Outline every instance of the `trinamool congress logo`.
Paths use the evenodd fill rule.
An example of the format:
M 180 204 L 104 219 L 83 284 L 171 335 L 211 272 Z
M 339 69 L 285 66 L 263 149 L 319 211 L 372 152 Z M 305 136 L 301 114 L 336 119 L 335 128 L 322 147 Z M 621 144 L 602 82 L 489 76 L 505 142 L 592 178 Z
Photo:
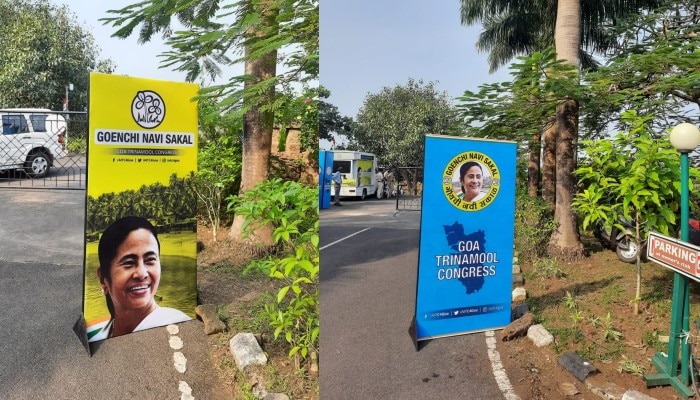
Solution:
M 490 205 L 496 197 L 499 191 L 501 178 L 499 170 L 494 160 L 480 152 L 469 151 L 460 154 L 450 160 L 443 173 L 442 186 L 445 196 L 452 205 L 462 211 L 478 211 Z
M 137 93 L 132 102 L 131 110 L 134 121 L 143 128 L 152 129 L 160 125 L 164 119 L 166 110 L 164 102 L 160 95 L 153 91 L 147 90 L 137 92 Z

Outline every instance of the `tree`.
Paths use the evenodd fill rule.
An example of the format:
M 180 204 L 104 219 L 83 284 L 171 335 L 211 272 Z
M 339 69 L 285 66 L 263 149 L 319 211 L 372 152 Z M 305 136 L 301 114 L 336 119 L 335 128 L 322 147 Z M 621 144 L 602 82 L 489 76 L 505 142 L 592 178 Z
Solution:
M 221 116 L 204 120 L 201 115 L 208 115 L 215 106 L 214 102 L 210 100 L 199 102 L 200 128 L 202 133 L 199 143 L 198 170 L 195 182 L 195 190 L 203 211 L 200 213 L 205 215 L 212 229 L 213 240 L 217 241 L 218 232 L 222 222 L 222 215 L 225 210 L 223 200 L 229 196 L 239 192 L 242 158 L 241 137 L 242 131 L 242 123 L 240 119 L 230 120 Z
M 3 44 L 3 56 L 0 60 L 0 107 L 37 107 L 61 110 L 66 85 L 70 83 L 74 85 L 74 95 L 70 97 L 72 110 L 83 110 L 87 103 L 87 91 L 89 71 L 102 68 L 108 68 L 113 64 L 111 60 L 98 61 L 98 49 L 91 34 L 78 24 L 75 17 L 66 6 L 54 6 L 47 0 L 0 0 L 0 39 Z
M 576 171 L 581 184 L 587 188 L 577 195 L 573 204 L 583 219 L 582 223 L 583 229 L 600 222 L 604 223 L 608 229 L 623 219 L 635 223 L 636 243 L 641 243 L 653 229 L 666 235 L 673 234 L 678 223 L 674 212 L 680 205 L 680 170 L 678 153 L 671 145 L 667 138 L 655 139 L 649 129 L 652 117 L 641 117 L 632 111 L 627 111 L 622 118 L 630 128 L 628 132 L 622 132 L 611 139 L 584 142 L 585 155 L 580 166 Z M 634 313 L 638 314 L 641 295 L 641 268 L 640 251 L 637 256 L 636 296 L 634 302 Z M 692 174 L 696 179 L 699 172 L 692 170 Z
M 493 28 L 489 40 L 479 42 L 491 47 L 483 47 L 501 52 L 492 54 L 492 68 L 505 60 L 508 56 L 540 49 L 554 43 L 559 58 L 579 69 L 582 47 L 596 51 L 604 50 L 615 43 L 605 32 L 616 20 L 630 14 L 638 13 L 643 5 L 657 7 L 662 0 L 609 1 L 583 0 L 558 0 L 555 8 L 552 1 L 507 1 L 461 0 L 462 24 L 470 24 L 485 20 L 485 26 Z M 559 226 L 549 242 L 550 253 L 566 258 L 579 258 L 582 254 L 583 246 L 578 235 L 576 220 L 569 205 L 573 195 L 573 170 L 575 166 L 575 152 L 578 130 L 578 105 L 575 100 L 562 98 L 555 120 L 553 137 L 556 141 L 556 185 L 555 218 Z M 541 26 L 522 21 L 532 17 L 533 13 L 544 14 Z M 546 170 L 553 167 L 546 164 L 542 167 Z M 553 159 L 545 154 L 545 161 Z M 553 147 L 545 143 L 545 149 Z
M 114 35 L 122 38 L 130 36 L 136 27 L 140 26 L 139 41 L 148 42 L 155 33 L 162 33 L 173 50 L 164 54 L 163 66 L 187 72 L 187 79 L 192 81 L 203 75 L 214 78 L 221 74 L 220 65 L 243 62 L 245 66 L 245 74 L 230 79 L 227 83 L 202 89 L 199 96 L 218 99 L 217 113 L 233 113 L 244 117 L 243 146 L 243 166 L 241 180 L 241 191 L 249 190 L 268 177 L 272 129 L 275 113 L 286 100 L 279 93 L 295 85 L 314 81 L 318 76 L 318 0 L 246 0 L 227 2 L 223 0 L 148 0 L 117 10 L 109 10 L 118 16 L 102 20 L 119 28 Z M 235 239 L 240 238 L 241 219 L 236 216 L 229 235 Z M 267 244 L 272 243 L 271 231 L 263 226 L 257 237 Z M 175 18 L 188 30 L 172 32 L 171 19 Z M 284 72 L 277 72 L 278 63 Z
M 650 122 L 653 132 L 660 132 L 682 120 L 696 121 L 700 111 L 700 85 L 697 73 L 693 73 L 700 64 L 700 54 L 697 50 L 700 27 L 700 11 L 697 7 L 697 2 L 692 0 L 674 1 L 674 2 L 651 13 L 641 15 L 622 24 L 619 31 L 621 45 L 608 63 L 597 71 L 584 74 L 583 78 L 590 88 L 583 122 L 586 129 L 601 138 L 611 130 L 622 130 L 628 128 L 616 116 L 627 110 L 634 110 L 641 115 L 655 115 Z
M 241 177 L 241 192 L 250 190 L 268 178 L 274 117 L 274 108 L 259 105 L 275 104 L 275 87 L 272 80 L 276 76 L 277 48 L 260 45 L 270 40 L 279 30 L 277 19 L 280 12 L 274 0 L 261 0 L 242 4 L 242 15 L 257 15 L 261 23 L 247 27 L 244 36 L 245 58 L 245 73 L 248 77 L 243 85 L 248 94 L 243 96 L 243 106 L 246 110 L 244 115 L 243 130 L 243 167 Z M 272 235 L 273 227 L 269 224 L 256 225 L 251 234 L 251 238 L 266 247 L 274 246 Z M 229 237 L 239 241 L 243 236 L 243 226 L 246 217 L 238 213 L 234 218 Z
M 319 134 L 319 138 L 329 140 L 333 139 L 332 133 L 348 137 L 351 133 L 353 122 L 352 118 L 341 115 L 336 106 L 323 100 L 319 100 L 319 114 L 318 118 Z M 323 99 L 330 97 L 330 91 L 320 86 L 319 90 L 320 92 L 319 97 Z
M 460 123 L 456 111 L 445 93 L 437 93 L 433 83 L 426 84 L 409 79 L 406 85 L 398 85 L 392 88 L 384 87 L 380 93 L 368 94 L 356 118 L 357 122 L 352 130 L 350 147 L 376 154 L 381 164 L 387 167 L 412 166 L 423 166 L 424 138 L 426 134 L 460 134 Z
M 556 255 L 567 259 L 574 258 L 579 258 L 583 256 L 583 244 L 580 239 L 577 220 L 571 205 L 575 191 L 574 186 L 575 182 L 573 174 L 576 166 L 575 158 L 576 144 L 578 137 L 578 118 L 579 104 L 575 99 L 562 97 L 557 107 L 554 129 L 556 133 L 556 195 L 554 217 L 558 225 L 551 237 L 548 246 L 550 255 Z M 558 0 L 554 39 L 557 58 L 578 69 L 580 65 L 579 53 L 581 45 L 581 0 Z
M 478 92 L 465 91 L 464 95 L 457 99 L 461 102 L 457 107 L 466 123 L 469 136 L 518 141 L 525 152 L 529 154 L 528 169 L 528 193 L 533 197 L 537 196 L 539 191 L 541 131 L 544 127 L 546 137 L 554 133 L 554 116 L 560 96 L 579 100 L 582 95 L 577 76 L 571 73 L 573 68 L 556 59 L 556 55 L 552 48 L 541 52 L 537 52 L 528 57 L 518 57 L 518 61 L 510 65 L 513 82 L 480 85 Z M 545 175 L 551 172 L 552 176 L 545 176 L 542 185 L 542 197 L 549 204 L 555 204 L 554 169 L 545 169 Z M 555 140 L 544 140 L 545 145 L 553 147 L 542 152 L 545 158 L 552 157 L 545 162 L 555 166 Z
M 558 7 L 564 7 L 563 12 L 568 13 L 571 5 L 552 0 L 460 0 L 460 15 L 463 26 L 481 23 L 483 27 L 476 44 L 477 49 L 488 53 L 491 72 L 508 64 L 513 58 L 541 51 L 555 44 L 555 30 L 557 23 Z M 581 47 L 577 51 L 583 70 L 595 69 L 599 64 L 593 56 L 594 53 L 603 54 L 619 46 L 614 27 L 630 15 L 642 14 L 643 10 L 652 10 L 669 2 L 662 0 L 629 0 L 625 1 L 605 0 L 579 0 L 578 5 L 581 25 L 579 31 Z

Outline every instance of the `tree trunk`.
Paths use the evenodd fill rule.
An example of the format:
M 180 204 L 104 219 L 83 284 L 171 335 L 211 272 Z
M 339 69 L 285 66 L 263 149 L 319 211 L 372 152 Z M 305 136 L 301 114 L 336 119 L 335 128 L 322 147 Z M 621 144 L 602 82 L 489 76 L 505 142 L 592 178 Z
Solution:
M 574 193 L 575 182 L 573 172 L 575 168 L 573 139 L 577 134 L 578 112 L 578 104 L 572 100 L 565 100 L 557 108 L 556 132 L 558 132 L 557 139 L 556 184 L 556 201 L 554 218 L 558 225 L 550 239 L 547 252 L 552 256 L 566 260 L 578 259 L 584 256 L 584 251 L 578 230 L 577 219 L 571 207 L 571 203 Z
M 258 184 L 268 178 L 274 117 L 274 113 L 269 107 L 262 111 L 261 107 L 266 103 L 271 105 L 274 101 L 275 93 L 274 84 L 265 90 L 263 101 L 256 101 L 244 115 L 243 128 L 243 144 L 240 194 L 253 188 Z M 245 74 L 252 78 L 244 84 L 246 89 L 265 80 L 272 78 L 276 75 L 276 65 L 277 51 L 271 51 L 255 59 L 245 60 Z M 259 10 L 264 22 L 254 30 L 250 30 L 247 34 L 246 54 L 250 52 L 250 42 L 257 40 L 264 40 L 276 27 L 277 9 L 272 6 L 273 1 L 268 0 L 257 3 Z M 246 242 L 258 243 L 266 247 L 273 245 L 271 226 L 252 223 L 253 233 Z M 229 235 L 233 241 L 243 241 L 241 229 L 245 218 L 236 214 Z M 252 100 L 249 98 L 244 98 L 244 102 Z
M 557 13 L 555 29 L 555 47 L 558 59 L 563 60 L 572 65 L 578 68 L 580 65 L 580 57 L 579 57 L 581 38 L 581 11 L 580 0 L 558 0 L 557 5 Z
M 555 206 L 556 196 L 556 129 L 554 122 L 544 127 L 543 159 L 542 172 L 542 197 L 546 204 L 549 205 L 550 210 L 554 210 Z
M 575 145 L 578 133 L 578 105 L 576 101 L 569 99 L 565 99 L 557 106 L 555 127 L 556 133 L 556 187 L 555 220 L 557 224 L 557 228 L 549 240 L 548 253 L 553 256 L 567 260 L 581 258 L 584 254 L 583 245 L 580 239 L 576 217 L 571 207 L 571 202 L 575 192 L 575 179 L 573 173 L 575 169 Z M 578 68 L 580 64 L 579 56 L 581 37 L 581 11 L 580 0 L 558 0 L 557 7 L 557 16 L 555 28 L 555 45 L 558 59 L 563 60 Z
M 539 192 L 540 170 L 541 132 L 535 133 L 530 141 L 529 146 L 528 178 L 528 195 L 533 198 L 537 197 Z

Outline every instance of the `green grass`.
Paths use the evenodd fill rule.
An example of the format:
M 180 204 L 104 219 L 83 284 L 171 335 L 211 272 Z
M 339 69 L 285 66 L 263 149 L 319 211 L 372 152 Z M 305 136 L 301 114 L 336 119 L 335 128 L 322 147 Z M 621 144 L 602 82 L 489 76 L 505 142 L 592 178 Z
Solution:
M 601 294 L 600 298 L 601 304 L 605 305 L 608 310 L 614 304 L 622 304 L 626 302 L 626 299 L 624 299 L 624 289 L 619 282 L 614 282 L 609 285 L 605 287 L 601 290 Z
M 565 273 L 557 262 L 557 260 L 552 258 L 541 258 L 534 263 L 533 268 L 533 276 L 538 279 L 562 278 L 566 276 Z
M 664 343 L 659 340 L 659 332 L 655 330 L 653 331 L 645 331 L 643 335 L 643 343 L 647 346 L 654 349 L 657 352 L 662 352 L 668 350 L 668 344 Z
M 641 377 L 643 377 L 646 372 L 644 366 L 633 360 L 629 359 L 626 355 L 622 355 L 622 360 L 618 364 L 618 371 L 621 373 L 629 373 Z

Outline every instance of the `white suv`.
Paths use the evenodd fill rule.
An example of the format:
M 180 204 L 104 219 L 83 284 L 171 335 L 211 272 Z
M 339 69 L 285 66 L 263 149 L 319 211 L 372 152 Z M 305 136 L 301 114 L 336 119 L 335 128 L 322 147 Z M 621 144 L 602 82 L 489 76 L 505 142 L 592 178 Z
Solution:
M 0 119 L 2 123 L 2 128 L 0 132 L 0 172 L 13 169 L 23 169 L 30 178 L 41 178 L 46 176 L 49 172 L 54 160 L 65 156 L 65 143 L 67 131 L 67 124 L 63 116 L 47 109 L 0 109 Z

